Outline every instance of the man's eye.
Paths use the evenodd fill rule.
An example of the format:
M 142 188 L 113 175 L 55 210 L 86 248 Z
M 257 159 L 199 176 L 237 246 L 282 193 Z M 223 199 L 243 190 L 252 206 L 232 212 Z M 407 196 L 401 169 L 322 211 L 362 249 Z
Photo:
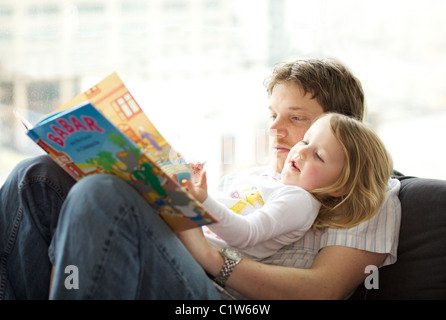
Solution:
M 295 116 L 294 116 L 290 118 L 294 121 L 300 121 L 301 119 L 301 117 Z

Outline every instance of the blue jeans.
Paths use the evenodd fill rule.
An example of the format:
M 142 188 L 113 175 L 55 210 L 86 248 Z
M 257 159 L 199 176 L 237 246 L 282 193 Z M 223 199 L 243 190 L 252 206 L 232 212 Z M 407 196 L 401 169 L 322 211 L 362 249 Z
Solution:
M 107 175 L 95 175 L 87 177 L 76 183 L 46 155 L 21 162 L 12 172 L 0 190 L 0 264 L 0 299 L 47 299 L 49 295 L 50 270 L 53 264 L 55 270 L 50 298 L 55 299 L 219 299 L 220 295 L 206 274 L 164 222 L 134 189 L 121 179 Z

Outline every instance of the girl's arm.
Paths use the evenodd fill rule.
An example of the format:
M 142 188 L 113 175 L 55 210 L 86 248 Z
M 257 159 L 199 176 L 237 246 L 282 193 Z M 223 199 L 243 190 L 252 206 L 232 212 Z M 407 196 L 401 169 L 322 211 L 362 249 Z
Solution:
M 311 227 L 318 212 L 319 206 L 316 206 L 317 202 L 313 201 L 308 194 L 303 194 L 299 195 L 294 192 L 283 191 L 279 197 L 268 200 L 262 207 L 247 215 L 238 214 L 221 203 L 209 196 L 203 204 L 220 222 L 211 225 L 208 227 L 231 246 L 241 248 L 252 247 L 273 239 L 280 237 L 281 246 L 295 241 L 302 236 Z

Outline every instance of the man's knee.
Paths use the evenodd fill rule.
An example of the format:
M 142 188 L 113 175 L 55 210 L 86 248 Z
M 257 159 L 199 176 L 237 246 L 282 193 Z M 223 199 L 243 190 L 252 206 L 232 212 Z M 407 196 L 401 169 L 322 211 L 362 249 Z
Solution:
M 48 155 L 44 154 L 46 155 L 41 155 L 29 158 L 24 159 L 22 160 L 17 164 L 15 169 L 22 170 L 37 170 L 41 168 L 54 168 L 59 167 L 55 161 L 51 159 Z
M 17 164 L 13 170 L 10 175 L 11 179 L 15 180 L 22 181 L 32 180 L 36 178 L 38 179 L 42 177 L 59 177 L 56 179 L 65 179 L 70 181 L 70 183 L 74 183 L 74 179 L 67 173 L 52 159 L 47 155 L 40 155 L 35 157 L 27 158 L 22 160 Z
M 100 195 L 110 195 L 112 196 L 118 194 L 124 190 L 128 185 L 125 181 L 120 178 L 113 175 L 105 174 L 93 174 L 83 178 L 74 185 L 69 194 L 79 194 L 93 195 L 91 194 Z

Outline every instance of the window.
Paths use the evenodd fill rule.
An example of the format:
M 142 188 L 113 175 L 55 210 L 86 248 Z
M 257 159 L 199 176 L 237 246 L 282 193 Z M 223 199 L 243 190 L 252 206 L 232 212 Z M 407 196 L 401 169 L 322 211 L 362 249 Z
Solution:
M 3 6 L 0 6 L 0 17 L 4 18 L 11 17 L 13 13 L 13 12 L 12 8 Z
M 148 5 L 147 1 L 131 1 L 125 0 L 127 1 L 122 1 L 120 5 L 121 11 L 124 13 L 133 14 L 144 13 L 148 10 Z
M 135 114 L 140 112 L 140 110 L 137 104 L 130 94 L 127 94 L 122 97 L 118 98 L 115 103 L 114 108 L 119 111 L 122 116 L 128 119 L 135 115 Z
M 102 2 L 104 3 L 85 3 L 77 5 L 77 9 L 80 15 L 81 14 L 102 14 L 105 10 L 105 1 Z
M 14 101 L 14 87 L 13 83 L 9 82 L 5 82 L 1 83 L 0 81 L 0 104 L 3 105 L 13 105 Z
M 215 175 L 263 163 L 258 159 L 267 157 L 263 153 L 256 158 L 253 146 L 266 144 L 264 138 L 268 116 L 267 107 L 269 102 L 263 83 L 276 63 L 299 58 L 336 57 L 346 64 L 362 82 L 368 107 L 368 119 L 391 151 L 396 169 L 406 174 L 446 179 L 446 167 L 441 161 L 446 155 L 435 143 L 436 139 L 422 140 L 420 132 L 429 137 L 446 137 L 446 89 L 446 38 L 445 1 L 322 0 L 97 0 L 62 1 L 52 0 L 0 0 L 0 123 L 9 127 L 1 132 L 0 149 L 1 159 L 11 158 L 11 164 L 0 163 L 0 175 L 19 157 L 30 156 L 23 153 L 27 139 L 11 112 L 17 108 L 38 114 L 47 113 L 87 89 L 112 72 L 118 72 L 135 98 L 124 96 L 114 102 L 123 117 L 135 117 L 135 99 L 153 121 L 160 132 L 180 151 L 188 155 L 205 159 L 210 167 L 216 162 Z M 226 147 L 222 147 L 222 137 L 231 136 L 234 153 L 231 163 L 221 164 Z M 412 151 L 415 144 L 440 152 L 435 157 Z M 3 157 L 12 153 L 18 157 Z
M 50 4 L 46 5 L 33 5 L 28 8 L 28 14 L 31 16 L 42 16 L 55 15 L 59 13 L 59 7 L 55 4 Z
M 60 92 L 59 91 L 59 83 L 54 82 L 41 81 L 43 82 L 33 82 L 28 85 L 27 90 L 27 98 L 28 106 L 30 109 L 43 114 L 50 112 L 58 106 Z

